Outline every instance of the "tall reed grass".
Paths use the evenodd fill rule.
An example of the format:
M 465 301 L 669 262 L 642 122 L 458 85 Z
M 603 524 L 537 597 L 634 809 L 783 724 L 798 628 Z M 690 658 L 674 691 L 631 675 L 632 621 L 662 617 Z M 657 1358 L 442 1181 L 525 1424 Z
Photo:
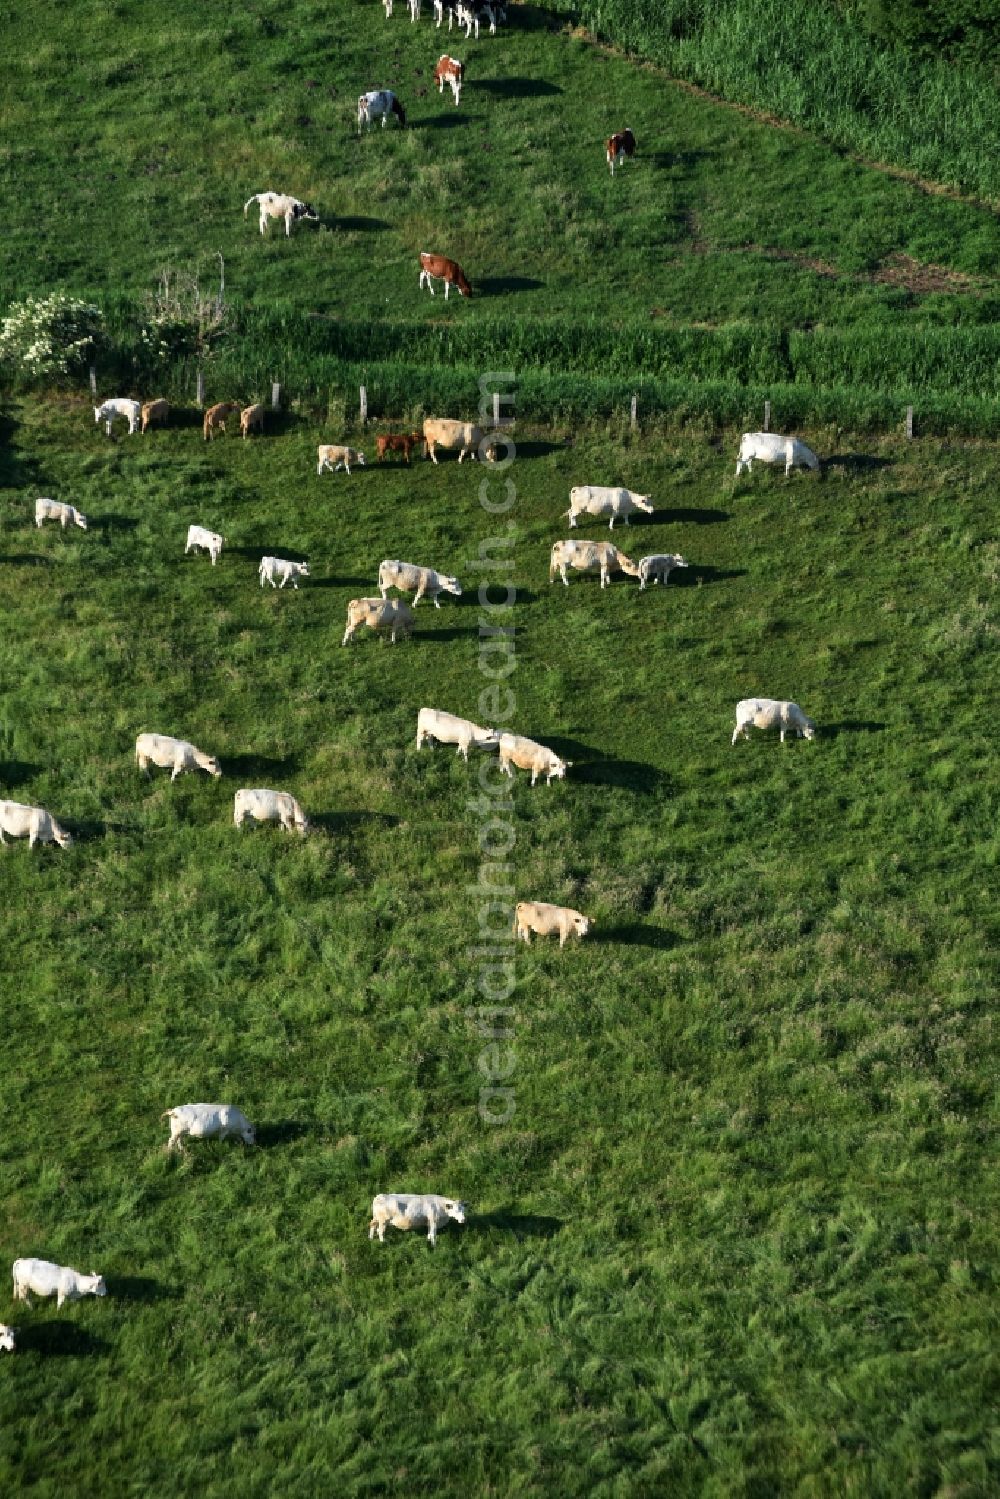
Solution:
M 900 46 L 877 41 L 838 7 L 807 0 L 606 0 L 550 0 L 553 9 L 608 40 L 726 98 L 819 133 L 839 145 L 991 202 L 1000 202 L 1000 160 L 988 144 L 1000 137 L 1000 103 L 994 74 L 987 66 L 912 55 Z

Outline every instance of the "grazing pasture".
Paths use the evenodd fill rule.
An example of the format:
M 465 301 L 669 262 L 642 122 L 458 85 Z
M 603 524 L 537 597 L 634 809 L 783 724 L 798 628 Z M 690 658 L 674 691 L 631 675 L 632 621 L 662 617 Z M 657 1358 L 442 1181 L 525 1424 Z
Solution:
M 264 0 L 247 10 L 115 3 L 11 8 L 5 16 L 0 304 L 58 289 L 101 304 L 108 337 L 97 353 L 98 398 L 170 398 L 168 420 L 144 436 L 98 422 L 85 378 L 56 387 L 0 368 L 0 800 L 45 808 L 70 838 L 0 847 L 0 1277 L 17 1257 L 101 1272 L 107 1296 L 0 1308 L 17 1341 L 0 1363 L 0 1464 L 4 1493 L 199 1496 L 454 1494 L 986 1496 L 995 1492 L 997 1190 L 995 1169 L 997 472 L 1000 229 L 992 208 L 927 191 L 805 135 L 722 105 L 590 41 L 544 7 L 511 4 L 508 27 L 472 39 L 375 3 Z M 400 443 L 406 463 L 376 463 L 378 435 L 422 432 L 427 417 L 476 423 L 480 375 L 513 369 L 516 425 L 509 514 L 483 508 L 484 465 Z M 666 588 L 617 573 L 548 580 L 572 489 L 618 485 L 650 500 L 612 539 L 675 570 Z M 349 601 L 377 596 L 381 561 L 432 564 L 456 589 L 413 610 L 412 635 L 341 646 Z M 735 471 L 741 435 L 762 422 L 761 400 L 821 459 L 818 472 Z M 230 1101 L 246 1131 L 169 1152 L 163 1115 L 186 1100 Z M 410 1193 L 452 1205 L 435 1246 L 419 1231 L 369 1240 L 378 1197 Z M 737 702 L 791 699 L 816 723 L 814 740 L 757 731 L 733 745 Z M 140 733 L 201 745 L 203 774 L 142 774 L 134 750 Z M 498 775 L 495 729 L 546 745 L 567 776 Z M 479 725 L 475 753 L 416 747 L 421 706 Z M 582 940 L 514 942 L 519 901 L 563 908 Z M 152 322 L 151 293 L 198 277 L 202 329 Z M 420 294 L 421 250 L 460 264 L 472 298 Z M 663 13 L 639 0 L 606 13 L 652 56 Z M 483 947 L 510 951 L 518 982 L 493 1016 Z M 359 95 L 394 91 L 406 120 L 358 131 Z M 434 88 L 442 45 L 465 64 L 460 103 Z M 302 202 L 288 224 L 240 210 L 268 191 Z M 927 430 L 977 435 L 904 441 L 898 418 L 916 394 Z M 612 179 L 604 142 L 627 121 L 639 150 Z M 35 526 L 40 496 L 76 507 L 83 524 Z M 288 822 L 233 823 L 253 790 Z M 948 167 L 966 185 L 971 159 L 964 122 Z M 196 367 L 223 428 L 192 405 Z M 214 540 L 207 557 L 184 555 L 191 526 Z M 353 425 L 360 382 L 374 421 Z M 222 332 L 209 303 L 225 274 Z M 486 1104 L 491 1079 L 513 1111 Z
M 17 1312 L 18 1349 L 0 1366 L 0 1459 L 9 1488 L 114 1493 L 534 1493 L 988 1492 L 996 1224 L 989 1016 L 996 993 L 995 448 L 802 432 L 827 462 L 823 475 L 733 474 L 739 431 L 626 439 L 517 431 L 515 531 L 516 727 L 575 762 L 564 782 L 512 781 L 515 896 L 582 909 L 596 923 L 584 942 L 519 944 L 509 1046 L 515 1115 L 492 1127 L 477 1114 L 486 1042 L 476 1024 L 481 761 L 414 747 L 415 710 L 424 703 L 479 719 L 478 546 L 496 532 L 478 503 L 479 464 L 359 469 L 343 490 L 314 475 L 319 424 L 303 419 L 253 445 L 230 435 L 206 446 L 195 424 L 109 443 L 83 396 L 5 404 L 0 455 L 0 787 L 50 809 L 74 834 L 73 848 L 0 849 L 5 1031 L 0 1099 L 0 1262 L 31 1255 L 102 1272 L 107 1298 Z M 655 497 L 656 516 L 633 523 L 632 549 L 681 551 L 690 564 L 663 590 L 584 578 L 549 586 L 546 566 L 572 484 L 601 477 Z M 340 650 L 345 603 L 374 589 L 380 558 L 427 555 L 464 582 L 445 610 L 418 609 L 412 641 Z M 183 1157 L 164 1153 L 163 1110 L 196 1098 L 236 1100 L 257 1129 L 253 1148 L 206 1140 Z M 370 1203 L 381 1191 L 437 1192 L 468 1204 L 465 1226 L 368 1242 Z M 817 721 L 817 740 L 730 742 L 737 699 L 754 694 L 795 697 Z M 224 775 L 144 778 L 133 764 L 135 734 L 150 727 L 211 747 Z M 310 817 L 307 837 L 232 827 L 232 791 L 242 785 L 290 790 Z M 311 562 L 299 591 L 259 589 L 258 558 L 273 552 Z M 85 510 L 89 530 L 34 527 L 38 487 Z M 228 541 L 214 569 L 182 556 L 188 523 L 220 528 Z

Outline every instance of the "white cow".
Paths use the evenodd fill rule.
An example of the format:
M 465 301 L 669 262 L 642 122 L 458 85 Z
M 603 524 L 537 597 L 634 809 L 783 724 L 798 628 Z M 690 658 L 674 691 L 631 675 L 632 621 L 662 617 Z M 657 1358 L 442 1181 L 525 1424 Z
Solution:
M 41 528 L 46 519 L 59 520 L 63 531 L 70 522 L 85 530 L 87 529 L 87 518 L 71 504 L 54 500 L 46 497 L 38 497 L 35 506 L 35 523 L 37 528 Z
M 661 583 L 666 586 L 671 572 L 678 568 L 686 568 L 690 566 L 680 554 L 650 554 L 639 559 L 638 567 L 639 571 L 640 589 L 644 589 L 647 583 L 656 584 Z
M 585 936 L 593 923 L 590 919 L 574 909 L 543 902 L 519 902 L 516 907 L 513 928 L 516 940 L 523 939 L 529 946 L 532 932 L 545 936 L 558 932 L 560 940 L 560 949 L 564 946 L 569 936 L 575 934 L 581 938 Z
M 746 739 L 751 738 L 748 731 L 750 726 L 763 730 L 780 729 L 780 741 L 784 743 L 786 732 L 793 732 L 797 736 L 812 740 L 815 736 L 815 724 L 803 712 L 797 704 L 791 701 L 765 698 L 754 698 L 739 701 L 736 706 L 736 723 L 731 742 L 733 746 L 741 734 Z
M 363 125 L 369 128 L 374 120 L 381 119 L 383 129 L 390 114 L 395 115 L 401 126 L 405 126 L 406 119 L 405 112 L 392 90 L 383 89 L 370 91 L 361 95 L 358 101 L 358 128 L 359 134 Z
M 531 783 L 533 787 L 540 775 L 546 775 L 548 785 L 553 778 L 565 778 L 566 771 L 574 762 L 561 760 L 552 750 L 528 738 L 502 731 L 499 742 L 500 770 L 513 779 L 512 765 L 531 772 Z
M 630 514 L 638 512 L 652 514 L 654 509 L 649 495 L 640 495 L 623 487 L 586 485 L 573 487 L 570 492 L 570 508 L 567 513 L 570 527 L 575 527 L 578 515 L 610 516 L 609 530 L 613 530 L 615 519 L 623 519 L 628 526 Z
M 268 191 L 253 195 L 245 204 L 244 213 L 245 218 L 250 205 L 256 201 L 259 205 L 259 226 L 261 235 L 265 234 L 269 219 L 285 220 L 286 237 L 290 237 L 291 224 L 300 219 L 318 221 L 318 216 L 312 206 L 292 196 Z
M 207 550 L 214 567 L 225 541 L 224 537 L 198 525 L 192 524 L 188 529 L 185 550 L 185 555 L 192 550 Z
M 394 588 L 404 592 L 414 592 L 413 608 L 415 608 L 425 594 L 433 600 L 435 607 L 440 608 L 439 594 L 443 592 L 461 597 L 462 590 L 457 578 L 439 573 L 431 568 L 393 560 L 383 560 L 379 566 L 378 586 L 384 599 L 389 589 Z
M 551 550 L 549 576 L 551 585 L 558 571 L 564 584 L 568 587 L 567 568 L 588 572 L 600 571 L 602 589 L 609 583 L 611 571 L 619 570 L 631 577 L 638 577 L 638 566 L 610 542 L 598 542 L 568 539 L 554 543 Z
M 752 462 L 756 460 L 771 465 L 784 463 L 786 477 L 796 465 L 818 471 L 820 466 L 819 459 L 811 449 L 797 438 L 768 433 L 743 433 L 737 462 L 736 475 L 740 475 L 743 471 L 752 472 Z
M 364 453 L 347 445 L 335 445 L 325 444 L 317 446 L 318 458 L 317 475 L 321 476 L 328 469 L 335 472 L 343 467 L 349 475 L 352 463 L 358 466 L 365 466 L 366 462 Z
M 95 423 L 105 422 L 107 435 L 111 435 L 113 421 L 117 416 L 128 420 L 130 436 L 140 430 L 142 407 L 139 401 L 123 398 L 112 398 L 95 408 Z
M 391 643 L 396 644 L 397 634 L 409 637 L 412 633 L 414 617 L 408 604 L 401 599 L 369 598 L 352 599 L 348 604 L 346 629 L 341 645 L 347 645 L 360 627 L 366 626 L 374 632 L 391 632 Z
M 290 582 L 297 591 L 299 577 L 309 577 L 308 563 L 277 558 L 272 556 L 261 557 L 259 568 L 260 587 L 264 586 L 265 582 L 270 582 L 273 587 L 284 588 L 286 582 Z M 276 581 L 276 577 L 281 579 L 280 586 Z
M 86 1275 L 72 1268 L 35 1258 L 16 1259 L 13 1265 L 13 1298 L 31 1306 L 30 1294 L 45 1297 L 57 1295 L 57 1308 L 61 1308 L 65 1301 L 78 1299 L 85 1295 L 105 1296 L 107 1292 L 103 1277 L 96 1272 Z
M 256 1137 L 255 1128 L 239 1108 L 229 1104 L 194 1103 L 178 1106 L 160 1115 L 161 1119 L 169 1118 L 171 1134 L 166 1149 L 183 1151 L 182 1141 L 185 1136 L 194 1139 L 239 1137 L 246 1145 L 254 1145 Z
M 437 465 L 435 450 L 438 446 L 447 451 L 458 450 L 460 464 L 468 453 L 474 462 L 483 437 L 483 430 L 477 425 L 450 419 L 426 418 L 422 429 L 427 456 Z
M 4 1351 L 11 1352 L 15 1351 L 16 1341 L 16 1329 L 8 1325 L 0 1323 L 0 1352 Z
M 140 733 L 135 742 L 135 757 L 138 769 L 148 774 L 148 768 L 151 763 L 161 768 L 172 769 L 171 782 L 183 771 L 201 768 L 215 778 L 219 778 L 222 773 L 217 758 L 201 751 L 192 743 L 179 739 L 153 733 Z
M 438 1228 L 450 1218 L 461 1224 L 465 1222 L 467 1206 L 459 1201 L 432 1194 L 379 1194 L 373 1199 L 369 1235 L 371 1241 L 377 1232 L 380 1243 L 384 1241 L 386 1227 L 392 1226 L 403 1231 L 427 1227 L 429 1244 L 435 1245 Z
M 5 844 L 4 833 L 13 838 L 29 837 L 29 849 L 37 842 L 45 843 L 54 841 L 63 849 L 70 847 L 73 841 L 71 834 L 60 826 L 54 817 L 43 808 L 0 799 L 0 844 Z
M 497 729 L 480 727 L 471 721 L 446 712 L 429 708 L 421 708 L 418 713 L 416 746 L 418 751 L 428 739 L 447 744 L 456 744 L 458 753 L 467 761 L 469 748 L 492 749 L 499 747 L 500 735 Z
M 296 830 L 304 837 L 309 825 L 301 806 L 290 793 L 265 789 L 241 789 L 234 794 L 234 823 L 239 828 L 246 818 L 260 822 L 278 822 L 284 831 Z

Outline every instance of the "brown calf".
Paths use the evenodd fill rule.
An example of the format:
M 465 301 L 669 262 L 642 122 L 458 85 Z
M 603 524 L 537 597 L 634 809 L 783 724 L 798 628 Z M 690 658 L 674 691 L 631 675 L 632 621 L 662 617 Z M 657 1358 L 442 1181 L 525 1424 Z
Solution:
M 145 433 L 154 422 L 159 422 L 165 425 L 169 416 L 169 404 L 164 398 L 143 403 L 141 410 L 141 432 Z
M 462 296 L 471 297 L 472 289 L 461 267 L 454 261 L 444 256 L 422 252 L 419 257 L 421 269 L 419 281 L 420 289 L 426 283 L 433 296 L 432 280 L 439 279 L 445 281 L 445 296 L 447 300 L 451 285 L 455 285 Z
M 241 436 L 245 440 L 250 432 L 255 430 L 263 434 L 264 426 L 264 405 L 256 403 L 241 410 L 240 423 Z
M 613 177 L 616 164 L 620 165 L 625 157 L 633 157 L 636 150 L 636 142 L 632 130 L 627 128 L 614 134 L 606 141 L 606 157 Z
M 239 415 L 241 409 L 239 403 L 233 402 L 220 402 L 209 408 L 205 413 L 203 423 L 203 436 L 205 441 L 209 440 L 216 430 L 226 432 L 226 419 L 232 415 Z
M 464 65 L 458 60 L 447 55 L 441 55 L 435 67 L 433 76 L 441 95 L 446 82 L 451 88 L 456 106 L 459 104 L 462 85 L 464 78 Z
M 402 452 L 408 466 L 412 450 L 423 442 L 422 433 L 410 433 L 408 434 L 387 434 L 376 437 L 376 451 L 377 461 L 381 463 L 387 452 Z

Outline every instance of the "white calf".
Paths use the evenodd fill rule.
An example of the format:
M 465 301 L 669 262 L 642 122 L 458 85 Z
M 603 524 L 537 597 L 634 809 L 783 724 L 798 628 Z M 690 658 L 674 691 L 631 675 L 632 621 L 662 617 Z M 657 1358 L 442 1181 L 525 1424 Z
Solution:
M 532 787 L 540 775 L 546 775 L 548 785 L 553 778 L 565 778 L 566 771 L 574 762 L 564 761 L 548 748 L 523 736 L 502 732 L 499 740 L 500 770 L 513 779 L 512 765 L 531 773 L 531 783 Z
M 253 1145 L 256 1139 L 255 1128 L 239 1108 L 228 1104 L 195 1103 L 178 1106 L 160 1115 L 161 1119 L 169 1118 L 171 1134 L 166 1149 L 183 1151 L 182 1141 L 184 1137 L 197 1138 L 219 1138 L 238 1137 L 247 1145 Z
M 142 410 L 141 402 L 125 398 L 112 398 L 95 408 L 95 423 L 105 422 L 107 435 L 111 435 L 113 421 L 117 416 L 128 420 L 130 436 L 140 430 Z
M 172 769 L 171 782 L 183 771 L 201 768 L 215 778 L 219 778 L 222 773 L 217 758 L 201 751 L 190 742 L 154 733 L 140 733 L 135 742 L 135 758 L 139 770 L 147 773 L 150 763 L 162 768 Z
M 352 463 L 356 466 L 365 466 L 366 462 L 364 453 L 349 446 L 324 444 L 317 447 L 318 457 L 317 475 L 321 476 L 328 469 L 335 472 L 343 467 L 349 475 Z
M 786 700 L 776 700 L 765 698 L 755 698 L 739 701 L 736 706 L 736 723 L 731 742 L 734 746 L 739 736 L 749 739 L 749 726 L 764 730 L 780 729 L 780 741 L 784 743 L 786 732 L 794 732 L 796 736 L 812 740 L 815 736 L 815 726 L 796 703 Z
M 192 550 L 207 550 L 214 567 L 220 554 L 225 540 L 222 536 L 198 525 L 192 524 L 188 528 L 185 550 L 185 555 Z
M 369 1235 L 370 1240 L 378 1233 L 379 1242 L 384 1242 L 386 1226 L 392 1226 L 403 1231 L 424 1227 L 428 1229 L 428 1241 L 433 1246 L 436 1241 L 437 1229 L 450 1218 L 461 1224 L 465 1222 L 466 1205 L 459 1201 L 431 1194 L 379 1194 L 373 1199 Z
M 283 830 L 290 832 L 296 830 L 304 837 L 309 825 L 304 813 L 297 801 L 290 793 L 264 789 L 241 789 L 236 792 L 234 800 L 234 823 L 239 828 L 246 818 L 260 822 L 278 822 Z
M 0 844 L 5 844 L 4 833 L 13 838 L 28 837 L 30 849 L 38 842 L 45 843 L 54 841 L 63 849 L 70 847 L 73 841 L 71 834 L 60 826 L 54 817 L 43 808 L 0 799 Z
M 35 526 L 41 528 L 46 519 L 59 520 L 63 531 L 70 522 L 85 530 L 87 529 L 87 518 L 72 505 L 45 497 L 38 497 L 35 506 Z
M 652 554 L 640 558 L 638 562 L 640 589 L 644 589 L 647 583 L 656 584 L 661 583 L 666 586 L 671 572 L 678 568 L 687 568 L 688 564 L 680 554 Z
M 270 555 L 261 558 L 259 569 L 260 587 L 264 586 L 265 582 L 270 582 L 273 587 L 283 588 L 287 582 L 291 582 L 293 588 L 298 589 L 298 578 L 310 576 L 307 563 L 277 558 Z M 281 579 L 280 585 L 275 581 L 276 577 Z
M 45 1297 L 57 1295 L 57 1308 L 61 1308 L 65 1301 L 78 1299 L 85 1295 L 106 1296 L 106 1287 L 103 1277 L 95 1272 L 85 1275 L 72 1268 L 33 1258 L 16 1259 L 13 1265 L 13 1298 L 31 1305 L 30 1294 Z

